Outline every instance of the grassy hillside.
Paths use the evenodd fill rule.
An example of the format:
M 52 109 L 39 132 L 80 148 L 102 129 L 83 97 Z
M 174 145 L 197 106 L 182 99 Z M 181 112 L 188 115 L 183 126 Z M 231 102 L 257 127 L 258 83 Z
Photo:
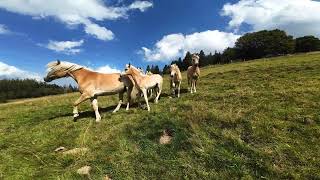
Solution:
M 135 107 L 127 112 L 122 108 L 117 114 L 110 114 L 117 102 L 117 96 L 99 98 L 100 111 L 102 115 L 102 122 L 98 124 L 94 122 L 94 114 L 88 102 L 80 106 L 81 118 L 76 124 L 72 120 L 72 104 L 78 97 L 77 93 L 66 95 L 45 97 L 0 105 L 0 179 L 77 179 L 82 177 L 75 172 L 82 166 L 89 165 L 93 168 L 91 172 L 91 179 L 100 179 L 106 175 L 115 179 L 210 179 L 242 178 L 249 179 L 264 178 L 273 179 L 284 178 L 288 179 L 320 178 L 320 63 L 320 54 L 302 54 L 300 55 L 258 60 L 249 62 L 203 68 L 197 94 L 186 93 L 186 75 L 183 84 L 183 93 L 181 99 L 167 98 L 168 82 L 165 86 L 164 94 L 157 105 L 151 103 L 151 112 Z M 59 145 L 69 149 L 85 147 L 90 151 L 74 156 L 53 152 Z M 162 131 L 167 128 L 174 129 L 174 138 L 170 145 L 160 145 L 158 141 Z

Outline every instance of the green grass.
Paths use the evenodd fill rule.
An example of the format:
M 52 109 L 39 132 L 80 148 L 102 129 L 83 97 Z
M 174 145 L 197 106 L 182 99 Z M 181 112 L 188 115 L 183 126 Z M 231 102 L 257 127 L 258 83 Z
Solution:
M 94 114 L 88 102 L 81 105 L 81 119 L 75 124 L 72 120 L 72 104 L 78 97 L 78 93 L 25 100 L 0 105 L 0 179 L 75 179 L 84 178 L 76 173 L 77 169 L 85 165 L 90 165 L 93 169 L 91 173 L 91 179 L 100 179 L 106 174 L 114 179 L 225 179 L 229 178 L 258 179 L 320 179 L 320 173 L 320 72 L 320 54 L 302 54 L 298 55 L 208 67 L 202 69 L 197 95 L 183 92 L 181 99 L 165 97 L 169 93 L 167 77 L 163 96 L 157 105 L 151 102 L 151 112 L 135 107 L 126 113 L 124 107 L 116 114 L 110 113 L 117 102 L 117 96 L 107 97 L 99 97 L 99 104 L 101 108 L 102 122 L 98 124 L 94 122 Z M 60 146 L 68 148 L 85 147 L 89 148 L 89 152 L 75 156 L 65 156 L 53 150 Z M 168 145 L 161 145 L 157 142 L 164 128 L 171 128 L 175 130 L 173 141 Z M 184 73 L 183 89 L 186 89 L 186 77 Z

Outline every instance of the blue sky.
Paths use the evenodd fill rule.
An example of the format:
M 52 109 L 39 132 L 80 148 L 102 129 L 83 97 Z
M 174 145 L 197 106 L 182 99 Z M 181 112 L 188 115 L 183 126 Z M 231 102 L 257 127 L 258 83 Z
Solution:
M 66 1 L 58 0 L 54 2 L 46 1 L 41 2 L 21 0 L 14 1 L 4 0 L 0 2 L 0 76 L 5 78 L 16 77 L 20 78 L 41 76 L 45 74 L 45 65 L 49 62 L 56 59 L 66 60 L 106 72 L 112 72 L 116 69 L 121 71 L 127 62 L 144 67 L 148 64 L 157 64 L 161 66 L 178 57 L 183 56 L 186 51 L 198 51 L 203 48 L 206 53 L 222 50 L 228 46 L 232 46 L 237 38 L 243 33 L 258 30 L 280 28 L 295 36 L 310 35 L 319 36 L 319 25 L 311 26 L 311 23 L 320 22 L 320 17 L 313 12 L 320 10 L 319 2 L 308 0 L 285 0 L 280 2 L 275 0 L 243 0 L 239 1 L 209 0 L 155 0 L 151 1 L 117 0 L 82 0 L 82 4 L 75 1 Z

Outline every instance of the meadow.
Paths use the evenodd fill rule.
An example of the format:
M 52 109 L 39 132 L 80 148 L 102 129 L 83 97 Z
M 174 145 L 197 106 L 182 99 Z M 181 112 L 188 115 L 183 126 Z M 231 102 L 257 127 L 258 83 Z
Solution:
M 102 179 L 106 174 L 113 179 L 233 179 L 320 179 L 320 173 L 320 53 L 294 55 L 214 66 L 209 66 L 201 69 L 201 75 L 196 94 L 187 93 L 186 73 L 183 74 L 182 93 L 180 98 L 169 98 L 169 88 L 168 77 L 165 77 L 164 91 L 158 104 L 151 103 L 151 113 L 134 105 L 128 112 L 123 106 L 118 113 L 111 113 L 117 102 L 117 96 L 98 97 L 102 122 L 96 124 L 94 113 L 88 100 L 80 106 L 80 119 L 74 123 L 72 117 L 72 103 L 79 97 L 78 93 L 37 98 L 0 104 L 0 179 L 73 179 L 88 178 L 77 174 L 77 169 L 88 164 L 92 168 L 90 179 Z M 88 151 L 73 155 L 65 155 L 54 151 L 59 145 L 69 149 L 86 147 Z M 159 143 L 159 138 L 165 128 L 174 130 L 172 143 L 164 145 Z

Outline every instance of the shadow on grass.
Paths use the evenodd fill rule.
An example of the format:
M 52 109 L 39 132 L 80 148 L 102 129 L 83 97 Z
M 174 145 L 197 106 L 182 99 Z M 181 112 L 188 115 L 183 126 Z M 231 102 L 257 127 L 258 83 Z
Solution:
M 160 97 L 161 98 L 159 99 L 164 98 L 172 96 L 171 91 L 169 92 L 171 93 L 162 93 Z M 185 89 L 180 89 L 180 94 L 187 94 L 188 93 L 188 89 L 184 88 Z M 177 92 L 176 90 L 176 94 L 177 96 Z
M 90 109 L 90 110 L 79 112 L 79 117 L 75 120 L 77 121 L 86 118 L 95 118 L 95 114 L 93 109 Z M 104 107 L 99 107 L 99 114 L 107 112 L 113 113 L 112 112 L 116 107 L 116 105 L 112 105 L 114 106 Z M 51 116 L 53 117 L 47 118 L 50 120 L 63 117 L 70 117 L 70 119 L 73 119 L 73 113 L 71 112 L 66 114 Z M 130 104 L 130 108 L 142 108 L 144 107 L 140 107 L 138 102 L 134 102 L 131 106 Z M 159 99 L 166 98 L 171 96 L 171 94 L 167 93 L 162 93 Z M 181 89 L 180 94 L 184 94 L 188 93 L 188 89 Z M 140 103 L 144 104 L 145 103 L 143 97 L 140 98 Z M 154 98 L 153 96 L 150 100 L 149 98 L 149 103 L 154 101 L 155 96 Z M 122 104 L 120 109 L 125 108 L 125 104 Z

